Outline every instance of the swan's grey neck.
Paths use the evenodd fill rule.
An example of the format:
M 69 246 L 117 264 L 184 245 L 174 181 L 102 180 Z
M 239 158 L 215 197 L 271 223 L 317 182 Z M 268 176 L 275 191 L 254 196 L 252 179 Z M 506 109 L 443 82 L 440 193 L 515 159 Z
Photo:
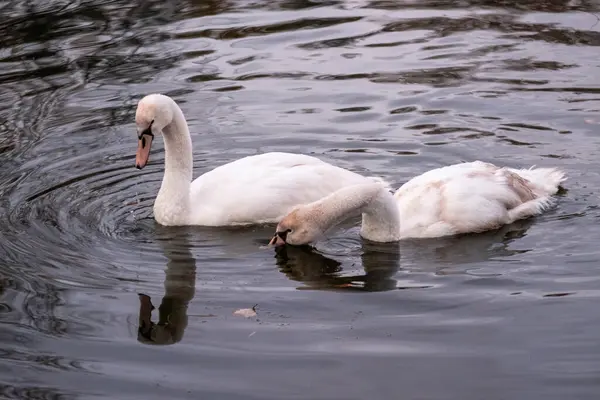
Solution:
M 190 185 L 192 180 L 193 168 L 192 145 L 188 126 L 182 111 L 176 103 L 171 100 L 169 105 L 173 112 L 173 120 L 163 128 L 163 134 L 165 150 L 165 170 L 162 184 L 156 199 L 154 207 L 155 215 L 159 223 L 166 225 L 182 225 L 189 214 L 190 192 Z
M 393 196 L 387 190 L 383 190 L 362 208 L 361 236 L 366 239 L 377 242 L 391 242 L 400 240 L 400 218 L 399 209 Z
M 380 184 L 370 183 L 350 186 L 343 188 L 316 202 L 311 207 L 321 231 L 325 232 L 347 219 L 360 213 L 362 217 L 361 236 L 369 240 L 380 242 L 390 242 L 399 240 L 400 230 L 400 221 L 398 207 L 392 194 Z

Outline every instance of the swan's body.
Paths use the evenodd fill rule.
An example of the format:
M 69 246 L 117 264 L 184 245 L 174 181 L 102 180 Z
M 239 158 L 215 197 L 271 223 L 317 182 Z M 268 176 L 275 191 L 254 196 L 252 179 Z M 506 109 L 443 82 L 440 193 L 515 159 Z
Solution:
M 349 217 L 350 213 L 358 211 L 362 213 L 361 236 L 372 241 L 388 242 L 411 238 L 431 238 L 492 230 L 515 221 L 537 215 L 548 209 L 555 202 L 551 196 L 557 192 L 560 184 L 565 180 L 564 172 L 556 169 L 548 168 L 517 170 L 478 161 L 434 169 L 412 179 L 403 185 L 393 194 L 380 184 L 370 183 L 344 188 L 315 202 L 296 208 L 279 223 L 276 236 L 272 240 L 272 244 L 305 244 L 315 240 L 326 231 Z
M 191 185 L 190 196 L 193 202 L 191 207 L 190 220 L 193 224 L 213 226 L 258 223 L 276 223 L 297 205 L 309 203 L 330 194 L 343 187 L 366 182 L 376 182 L 378 178 L 366 177 L 306 155 L 275 152 L 245 157 L 213 169 L 194 180 Z
M 242 225 L 260 223 L 276 223 L 297 205 L 313 202 L 346 186 L 369 182 L 384 182 L 379 178 L 367 177 L 327 163 L 317 158 L 305 155 L 277 152 L 245 157 L 218 167 L 192 181 L 192 170 L 193 166 L 191 140 L 185 117 L 177 104 L 167 96 L 154 94 L 146 96 L 139 102 L 136 114 L 139 141 L 136 164 L 139 169 L 146 165 L 154 135 L 163 134 L 165 146 L 165 174 L 153 208 L 155 220 L 162 225 L 194 225 L 215 226 Z

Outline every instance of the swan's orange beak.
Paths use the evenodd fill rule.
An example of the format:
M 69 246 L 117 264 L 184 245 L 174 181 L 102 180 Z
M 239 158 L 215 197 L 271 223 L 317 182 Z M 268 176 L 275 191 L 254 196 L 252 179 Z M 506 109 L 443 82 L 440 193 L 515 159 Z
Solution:
M 269 243 L 269 245 L 279 247 L 284 245 L 287 243 L 276 233 L 273 237 Z
M 142 134 L 138 141 L 138 146 L 136 156 L 136 168 L 141 169 L 145 167 L 148 161 L 153 137 L 152 135 Z

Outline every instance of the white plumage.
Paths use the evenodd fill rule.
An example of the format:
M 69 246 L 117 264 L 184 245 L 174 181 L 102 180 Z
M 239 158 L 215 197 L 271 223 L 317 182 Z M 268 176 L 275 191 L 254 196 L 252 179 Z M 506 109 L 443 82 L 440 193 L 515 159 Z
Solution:
M 136 123 L 138 130 L 138 147 L 136 162 L 138 169 L 146 165 L 154 135 L 162 135 L 165 143 L 165 171 L 161 187 L 156 198 L 153 211 L 155 220 L 162 225 L 191 225 L 220 226 L 262 223 L 276 223 L 295 206 L 315 201 L 345 186 L 368 182 L 385 182 L 380 178 L 364 176 L 330 164 L 311 156 L 279 152 L 274 152 L 245 157 L 213 169 L 192 181 L 192 171 L 193 165 L 191 141 L 187 123 L 179 106 L 168 96 L 153 94 L 140 99 L 136 113 Z
M 310 242 L 341 221 L 359 213 L 363 215 L 361 233 L 365 238 L 377 241 L 392 241 L 407 238 L 429 238 L 494 229 L 506 224 L 541 213 L 553 204 L 552 196 L 565 179 L 564 172 L 553 168 L 524 169 L 520 170 L 497 166 L 479 161 L 457 164 L 428 171 L 408 181 L 392 195 L 388 183 L 379 178 L 363 176 L 306 155 L 276 152 L 246 157 L 218 167 L 192 181 L 193 164 L 191 141 L 187 123 L 179 106 L 168 96 L 153 94 L 145 97 L 139 102 L 136 114 L 138 133 L 137 167 L 142 168 L 147 164 L 154 135 L 163 135 L 165 146 L 165 174 L 154 205 L 155 220 L 163 225 L 192 225 L 221 226 L 279 222 L 278 231 L 288 231 L 288 243 L 299 244 Z
M 311 156 L 279 152 L 272 152 L 259 155 L 246 157 L 218 167 L 202 175 L 192 182 L 191 189 L 192 204 L 189 220 L 191 224 L 215 226 L 222 225 L 261 223 L 276 223 L 295 206 L 312 202 L 346 186 L 369 182 L 384 181 L 377 178 L 364 176 L 330 164 Z

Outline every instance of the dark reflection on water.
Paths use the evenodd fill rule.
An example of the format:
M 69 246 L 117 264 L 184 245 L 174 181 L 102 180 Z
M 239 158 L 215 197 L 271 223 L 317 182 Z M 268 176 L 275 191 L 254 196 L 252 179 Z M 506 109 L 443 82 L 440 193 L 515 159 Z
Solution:
M 600 73 L 596 48 L 600 45 L 600 3 L 593 1 L 388 1 L 384 0 L 306 1 L 188 0 L 176 1 L 16 1 L 0 3 L 0 340 L 0 397 L 26 399 L 116 398 L 321 399 L 362 399 L 400 397 L 415 399 L 595 399 L 599 391 L 600 354 L 595 333 L 598 329 L 599 185 Z M 519 167 L 560 165 L 570 177 L 554 211 L 486 234 L 384 245 L 360 241 L 356 222 L 345 226 L 312 248 L 264 249 L 273 227 L 163 229 L 152 220 L 152 203 L 161 182 L 164 151 L 158 139 L 150 165 L 141 172 L 134 168 L 136 101 L 152 91 L 174 96 L 187 116 L 194 144 L 195 176 L 241 156 L 276 150 L 312 154 L 358 172 L 384 176 L 396 186 L 429 168 L 476 159 Z M 245 318 L 233 312 L 255 306 L 257 316 Z
M 157 323 L 152 322 L 152 312 L 155 308 L 149 296 L 144 294 L 139 294 L 140 305 L 139 314 L 138 340 L 143 343 L 150 344 L 174 344 L 181 340 L 188 323 L 187 309 L 189 302 L 194 298 L 196 279 L 196 262 L 190 250 L 190 246 L 185 229 L 170 229 L 160 228 L 166 231 L 174 231 L 174 236 L 157 237 L 157 241 L 162 248 L 168 260 L 165 275 L 164 288 L 165 292 L 158 310 L 159 315 Z
M 276 251 L 277 267 L 291 279 L 306 283 L 311 289 L 335 289 L 375 291 L 396 290 L 396 282 L 393 278 L 400 267 L 400 248 L 398 243 L 390 244 L 381 244 L 365 242 L 362 246 L 361 257 L 363 273 L 355 275 L 342 275 L 343 270 L 341 262 L 316 252 L 309 246 L 295 247 L 284 247 Z

